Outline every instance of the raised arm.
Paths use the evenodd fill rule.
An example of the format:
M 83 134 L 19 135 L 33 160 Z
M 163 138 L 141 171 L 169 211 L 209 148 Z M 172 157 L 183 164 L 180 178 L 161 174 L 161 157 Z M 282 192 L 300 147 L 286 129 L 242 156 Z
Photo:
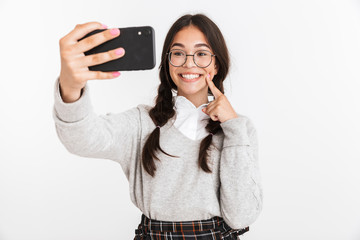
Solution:
M 85 56 L 84 52 L 91 49 L 104 42 L 114 38 L 120 34 L 118 29 L 109 29 L 78 41 L 88 33 L 105 27 L 97 22 L 89 22 L 91 23 L 79 24 L 69 33 L 60 40 L 61 72 L 59 77 L 55 83 L 55 89 L 53 115 L 58 136 L 61 141 L 68 151 L 74 154 L 85 157 L 100 158 L 111 159 L 120 162 L 123 169 L 127 177 L 129 172 L 129 159 L 135 159 L 130 154 L 136 154 L 141 130 L 139 109 L 135 107 L 124 112 L 116 114 L 110 114 L 98 116 L 93 111 L 89 95 L 89 88 L 87 84 L 87 80 L 98 79 L 111 79 L 119 76 L 119 72 L 105 72 L 89 71 L 88 66 L 100 64 L 123 56 L 125 51 L 121 48 L 106 52 Z
M 57 133 L 60 140 L 67 150 L 71 153 L 84 157 L 110 159 L 120 163 L 127 178 L 129 174 L 129 160 L 135 158 L 134 154 L 138 152 L 140 142 L 141 126 L 140 109 L 135 107 L 123 112 L 114 114 L 98 115 L 94 113 L 89 94 L 89 87 L 86 85 L 80 98 L 76 101 L 72 103 L 66 103 L 62 101 L 59 90 L 58 79 L 55 84 L 55 98 L 53 112 L 53 116 Z

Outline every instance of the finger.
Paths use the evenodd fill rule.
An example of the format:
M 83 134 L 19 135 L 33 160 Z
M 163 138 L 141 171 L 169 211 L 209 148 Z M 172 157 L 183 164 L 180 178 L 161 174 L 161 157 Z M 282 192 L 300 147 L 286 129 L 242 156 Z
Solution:
M 210 118 L 214 121 L 219 121 L 219 118 L 217 116 L 213 116 Z
M 213 113 L 210 113 L 208 114 L 210 118 L 214 121 L 218 121 L 219 119 L 217 115 Z
M 216 108 L 216 105 L 214 104 L 210 105 L 210 103 L 206 108 L 206 113 L 209 114 L 215 114 L 214 110 L 216 110 L 215 106 Z
M 208 114 L 209 113 L 210 105 L 214 102 L 210 102 L 207 106 L 202 109 L 202 111 L 206 114 Z
M 209 73 L 206 77 L 206 80 L 211 92 L 212 92 L 215 98 L 215 99 L 224 94 L 215 86 L 215 85 L 211 79 L 211 77 Z
M 83 73 L 82 77 L 87 80 L 93 80 L 98 79 L 96 80 L 108 79 L 112 79 L 117 77 L 120 76 L 120 72 L 111 72 L 93 71 L 87 71 Z
M 78 43 L 76 42 L 87 34 L 95 30 L 100 29 L 106 29 L 106 26 L 98 22 L 89 22 L 87 23 L 81 24 L 77 24 L 73 30 L 69 33 L 63 37 L 63 40 L 71 44 Z
M 213 107 L 216 103 L 216 100 L 212 100 L 214 101 L 210 101 L 207 105 L 207 106 L 202 109 L 204 113 L 208 114 L 209 112 L 212 108 L 212 105 Z
M 116 37 L 120 35 L 120 30 L 117 28 L 113 28 L 95 34 L 85 38 L 86 39 L 83 39 L 76 44 L 76 52 L 80 53 L 81 52 L 82 53 L 91 49 L 99 45 Z
M 206 115 L 207 113 L 207 108 L 205 106 L 202 110 L 202 113 L 203 111 Z
M 122 48 L 119 48 L 105 52 L 94 54 L 88 55 L 82 58 L 79 62 L 79 67 L 85 67 L 92 66 L 100 64 L 113 60 L 123 57 L 125 54 L 125 50 Z
M 206 108 L 201 109 L 205 114 L 209 116 L 212 120 L 217 121 L 217 119 L 218 119 L 216 114 L 211 111 L 208 107 L 204 107 Z

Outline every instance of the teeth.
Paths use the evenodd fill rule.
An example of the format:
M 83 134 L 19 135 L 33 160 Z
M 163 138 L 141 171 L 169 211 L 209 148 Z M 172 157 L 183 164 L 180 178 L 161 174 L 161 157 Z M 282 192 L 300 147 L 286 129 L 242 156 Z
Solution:
M 181 74 L 182 77 L 188 79 L 194 79 L 199 77 L 201 75 L 197 74 Z

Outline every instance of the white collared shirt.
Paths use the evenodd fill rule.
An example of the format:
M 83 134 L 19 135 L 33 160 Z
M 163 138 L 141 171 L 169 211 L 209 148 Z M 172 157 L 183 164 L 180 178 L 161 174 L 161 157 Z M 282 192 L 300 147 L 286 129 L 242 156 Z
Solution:
M 196 140 L 206 137 L 209 133 L 205 128 L 208 123 L 209 116 L 201 110 L 208 105 L 208 103 L 200 105 L 197 109 L 194 104 L 185 97 L 183 96 L 174 96 L 175 100 L 174 108 L 176 112 L 176 116 L 174 124 L 175 127 L 186 136 L 191 139 Z M 209 97 L 213 98 L 212 96 Z

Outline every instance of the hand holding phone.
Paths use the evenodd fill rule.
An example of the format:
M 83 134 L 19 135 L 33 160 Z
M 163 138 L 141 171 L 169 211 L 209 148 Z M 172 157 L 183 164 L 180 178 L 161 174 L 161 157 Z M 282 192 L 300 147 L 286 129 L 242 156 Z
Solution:
M 89 66 L 97 65 L 106 62 L 123 57 L 124 53 L 123 48 L 112 49 L 112 50 L 87 56 L 83 53 L 103 43 L 119 36 L 120 32 L 116 29 L 106 29 L 107 27 L 98 22 L 90 22 L 83 24 L 78 24 L 73 30 L 59 40 L 61 63 L 61 69 L 59 78 L 61 95 L 64 101 L 68 103 L 76 101 L 81 96 L 81 90 L 86 84 L 87 80 L 100 79 L 112 79 L 119 76 L 119 72 L 90 71 Z M 77 41 L 82 38 L 87 34 L 98 29 L 104 30 L 103 31 L 80 41 Z
M 105 42 L 98 46 L 90 50 L 85 52 L 85 55 L 90 55 L 108 51 L 121 47 L 125 49 L 125 55 L 121 58 L 120 58 L 94 66 L 90 66 L 89 69 L 93 71 L 120 71 L 143 70 L 151 69 L 155 67 L 155 33 L 153 28 L 149 26 L 143 26 L 141 27 L 137 27 L 119 28 L 120 32 L 120 35 L 113 39 Z M 83 37 L 80 41 L 88 37 L 103 31 L 105 30 L 96 30 Z

